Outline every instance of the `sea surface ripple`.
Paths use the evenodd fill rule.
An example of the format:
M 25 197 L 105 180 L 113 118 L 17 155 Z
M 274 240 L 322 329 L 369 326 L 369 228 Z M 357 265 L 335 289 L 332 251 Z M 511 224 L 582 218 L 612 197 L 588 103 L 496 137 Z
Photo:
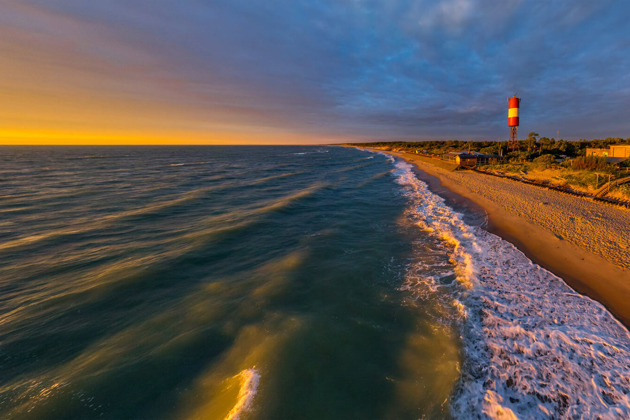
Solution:
M 395 181 L 390 160 L 353 149 L 325 147 L 1 147 L 0 158 L 0 412 L 5 419 L 171 419 L 390 418 L 449 417 L 449 398 L 459 374 L 460 350 L 456 329 L 442 319 L 454 319 L 443 298 L 416 300 L 403 286 L 421 251 L 422 237 L 404 214 L 409 202 Z M 424 247 L 437 264 L 448 264 L 448 257 L 430 250 L 432 239 Z

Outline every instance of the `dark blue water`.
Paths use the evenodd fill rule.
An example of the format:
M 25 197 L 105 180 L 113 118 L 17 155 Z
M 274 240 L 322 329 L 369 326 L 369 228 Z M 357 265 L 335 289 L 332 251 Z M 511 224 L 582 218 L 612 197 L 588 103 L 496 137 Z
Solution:
M 315 147 L 1 147 L 0 158 L 0 411 L 6 419 L 132 419 L 229 418 L 260 419 L 443 418 L 449 415 L 448 400 L 458 376 L 459 345 L 440 291 L 427 291 L 420 300 L 409 291 L 409 279 L 423 257 L 429 266 L 450 264 L 439 243 L 415 228 L 406 211 L 410 206 L 391 172 L 395 169 L 388 158 L 347 148 Z

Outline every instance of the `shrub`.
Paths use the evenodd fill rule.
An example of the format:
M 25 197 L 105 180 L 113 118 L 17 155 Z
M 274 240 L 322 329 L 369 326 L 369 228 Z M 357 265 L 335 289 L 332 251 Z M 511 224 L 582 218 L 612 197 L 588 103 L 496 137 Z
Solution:
M 550 154 L 545 154 L 538 157 L 533 160 L 535 162 L 551 163 L 555 162 L 555 158 L 554 155 Z
M 555 163 L 555 159 L 554 155 L 550 154 L 544 154 L 534 159 L 533 162 L 538 164 L 542 164 L 547 167 L 554 163 Z
M 605 159 L 600 157 L 594 156 L 580 156 L 570 161 L 572 169 L 577 170 L 581 170 L 585 169 L 590 170 L 602 170 L 607 169 L 609 165 L 607 164 Z
M 495 145 L 491 146 L 485 147 L 481 149 L 480 148 L 480 152 L 486 154 L 499 154 L 499 145 Z

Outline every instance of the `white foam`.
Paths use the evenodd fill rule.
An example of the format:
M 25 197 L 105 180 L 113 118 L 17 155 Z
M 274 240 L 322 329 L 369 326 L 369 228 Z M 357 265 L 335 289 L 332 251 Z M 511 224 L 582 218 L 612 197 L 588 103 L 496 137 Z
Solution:
M 191 162 L 187 163 L 173 163 L 169 164 L 169 166 L 174 167 L 184 166 L 188 166 L 201 165 L 207 164 L 210 162 Z
M 531 261 L 511 244 L 477 227 L 468 226 L 459 214 L 446 206 L 443 199 L 429 191 L 425 183 L 417 179 L 406 162 L 397 162 L 395 174 L 412 204 L 412 218 L 419 227 L 442 240 L 459 285 L 451 288 L 453 296 L 461 303 L 460 326 L 465 357 L 461 379 L 450 404 L 455 418 L 598 418 L 630 418 L 630 333 L 601 304 L 575 292 L 559 278 Z M 432 282 L 434 288 L 443 287 L 434 277 L 423 278 L 423 287 Z
M 372 150 L 368 149 L 358 148 L 360 150 L 375 154 L 378 154 L 383 156 L 387 158 L 392 164 L 395 163 L 395 158 L 390 154 L 382 152 L 376 150 Z
M 258 387 L 260 376 L 255 369 L 247 369 L 242 371 L 238 375 L 240 382 L 240 387 L 237 402 L 225 418 L 225 420 L 238 420 L 243 413 L 250 410 Z
M 293 155 L 303 155 L 319 153 L 327 153 L 330 151 L 326 149 L 318 149 L 314 151 L 303 152 L 299 152 L 291 153 Z

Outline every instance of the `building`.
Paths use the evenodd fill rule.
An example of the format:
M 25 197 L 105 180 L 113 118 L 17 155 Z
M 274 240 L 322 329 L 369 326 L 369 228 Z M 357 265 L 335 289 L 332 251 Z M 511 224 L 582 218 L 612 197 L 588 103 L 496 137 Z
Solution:
M 586 151 L 586 156 L 608 157 L 610 152 L 610 149 L 600 148 L 587 148 Z
M 472 154 L 467 153 L 469 152 L 450 152 L 442 155 L 442 159 L 445 160 L 457 163 L 458 165 L 465 166 L 476 166 L 477 162 L 476 157 Z
M 630 144 L 626 144 L 622 145 L 611 145 L 609 149 L 597 148 L 586 148 L 586 156 L 594 156 L 601 157 L 605 158 L 607 162 L 613 163 L 617 163 L 630 158 Z
M 623 160 L 630 158 L 630 144 L 625 144 L 627 145 L 614 145 L 610 146 L 610 157 L 617 158 L 623 158 Z
M 469 152 L 463 151 L 461 152 L 452 152 L 442 155 L 442 159 L 449 161 L 454 162 L 461 166 L 473 166 L 496 163 L 502 161 L 503 157 L 496 155 L 488 155 L 477 152 Z

